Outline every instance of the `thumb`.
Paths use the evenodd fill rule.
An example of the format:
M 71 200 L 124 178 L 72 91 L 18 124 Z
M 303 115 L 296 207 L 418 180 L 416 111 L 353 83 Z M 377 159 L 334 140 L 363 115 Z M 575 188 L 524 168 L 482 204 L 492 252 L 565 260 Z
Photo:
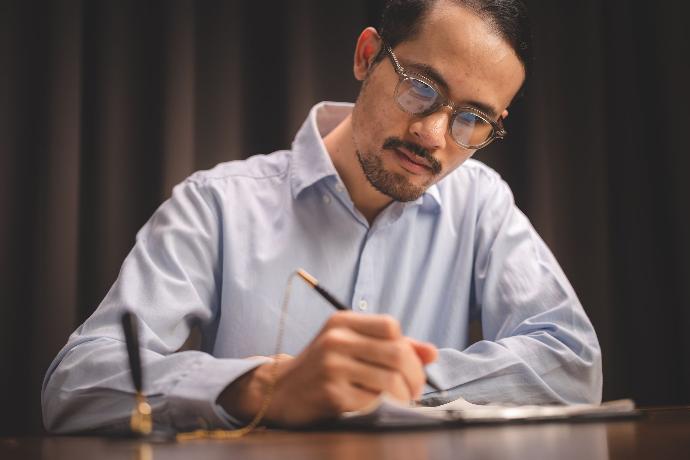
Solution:
M 420 359 L 423 365 L 426 365 L 435 361 L 436 361 L 438 354 L 438 349 L 432 343 L 420 341 L 407 337 L 408 342 L 410 343 Z

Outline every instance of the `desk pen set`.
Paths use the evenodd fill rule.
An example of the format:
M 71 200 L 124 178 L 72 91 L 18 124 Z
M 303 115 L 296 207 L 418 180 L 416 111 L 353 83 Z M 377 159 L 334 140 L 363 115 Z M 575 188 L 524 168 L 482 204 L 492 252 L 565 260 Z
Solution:
M 135 405 L 130 418 L 130 428 L 133 434 L 137 436 L 146 436 L 151 434 L 153 428 L 152 415 L 152 410 L 143 393 L 143 375 L 139 350 L 138 330 L 137 317 L 130 312 L 125 312 L 122 316 L 121 320 L 127 348 L 130 368 L 133 382 L 136 391 L 135 396 Z

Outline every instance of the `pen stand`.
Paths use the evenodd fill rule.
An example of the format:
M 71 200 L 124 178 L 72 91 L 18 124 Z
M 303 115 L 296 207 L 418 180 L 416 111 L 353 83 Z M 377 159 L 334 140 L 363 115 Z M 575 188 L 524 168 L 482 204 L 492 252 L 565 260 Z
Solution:
M 153 425 L 152 420 L 152 412 L 151 407 L 144 396 L 141 392 L 136 392 L 136 401 L 135 406 L 131 414 L 130 423 L 130 428 L 134 434 L 144 436 L 151 434 Z

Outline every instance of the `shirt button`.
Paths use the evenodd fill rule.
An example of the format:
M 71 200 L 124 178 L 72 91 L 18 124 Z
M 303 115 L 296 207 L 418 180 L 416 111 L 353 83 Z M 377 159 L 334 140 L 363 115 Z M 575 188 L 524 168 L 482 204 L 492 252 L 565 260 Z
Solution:
M 337 182 L 335 186 L 336 191 L 341 192 L 343 192 L 345 189 L 343 185 L 339 182 Z
M 330 204 L 331 202 L 331 198 L 328 194 L 324 194 L 323 197 L 323 202 L 326 204 Z
M 358 305 L 360 310 L 365 311 L 366 311 L 368 307 L 368 303 L 366 300 L 362 299 L 363 300 L 360 300 Z

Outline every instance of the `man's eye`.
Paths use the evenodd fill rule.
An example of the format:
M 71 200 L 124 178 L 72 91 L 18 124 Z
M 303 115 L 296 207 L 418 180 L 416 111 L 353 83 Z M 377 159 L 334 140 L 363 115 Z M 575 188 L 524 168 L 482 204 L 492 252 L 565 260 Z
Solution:
M 435 99 L 437 95 L 436 91 L 432 87 L 425 83 L 420 80 L 415 79 L 411 79 L 411 86 L 414 91 L 418 97 L 431 100 Z
M 456 118 L 456 122 L 466 126 L 473 126 L 477 123 L 478 119 L 478 117 L 477 116 L 470 112 L 462 112 L 458 114 Z

